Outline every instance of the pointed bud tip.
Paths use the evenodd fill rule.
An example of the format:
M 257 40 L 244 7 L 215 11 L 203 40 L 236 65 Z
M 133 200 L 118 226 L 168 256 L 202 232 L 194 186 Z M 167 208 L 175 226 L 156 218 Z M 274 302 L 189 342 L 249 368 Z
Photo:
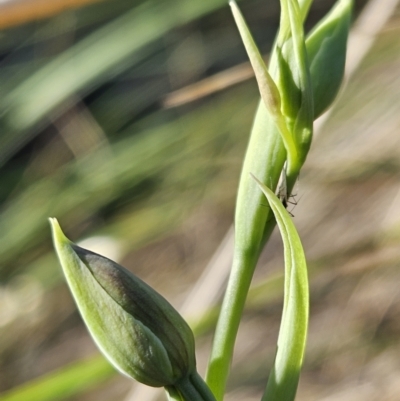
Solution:
M 56 218 L 49 218 L 49 221 L 51 226 L 53 237 L 54 243 L 60 243 L 58 244 L 66 243 L 70 243 L 69 239 L 66 237 L 61 228 Z

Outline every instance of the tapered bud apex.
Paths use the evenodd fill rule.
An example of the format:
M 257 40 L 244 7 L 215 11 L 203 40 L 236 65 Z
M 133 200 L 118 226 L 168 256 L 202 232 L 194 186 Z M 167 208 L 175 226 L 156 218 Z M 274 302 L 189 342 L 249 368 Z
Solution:
M 55 248 L 69 286 L 82 317 L 98 347 L 108 359 L 118 370 L 142 383 L 155 387 L 170 386 L 195 371 L 194 337 L 190 328 L 177 311 L 158 293 L 133 274 L 118 264 L 104 257 L 79 247 L 68 240 L 63 233 L 56 219 L 50 219 Z

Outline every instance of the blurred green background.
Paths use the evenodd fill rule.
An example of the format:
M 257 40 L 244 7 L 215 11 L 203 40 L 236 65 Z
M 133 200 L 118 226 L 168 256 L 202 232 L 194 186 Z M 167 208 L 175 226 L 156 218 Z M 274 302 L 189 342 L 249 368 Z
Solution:
M 47 217 L 57 217 L 69 238 L 114 259 L 140 275 L 179 308 L 232 223 L 237 183 L 258 95 L 244 51 L 225 0 L 81 0 L 26 0 L 0 3 L 0 264 L 0 401 L 69 400 L 130 400 L 131 381 L 118 375 L 97 352 L 80 319 L 62 277 L 52 246 Z M 397 400 L 400 393 L 399 311 L 399 163 L 400 23 L 398 7 L 341 97 L 322 134 L 317 136 L 298 186 L 299 205 L 293 211 L 309 256 L 312 294 L 310 344 L 298 400 Z M 262 260 L 239 339 L 228 399 L 259 400 L 274 353 L 281 308 L 281 252 L 279 236 L 274 237 Z M 268 54 L 279 22 L 279 0 L 246 0 L 239 3 L 263 53 Z M 204 369 L 212 331 L 212 318 L 197 326 L 200 368 Z M 315 0 L 307 25 L 307 30 L 333 5 L 333 0 Z M 366 2 L 356 1 L 356 16 Z

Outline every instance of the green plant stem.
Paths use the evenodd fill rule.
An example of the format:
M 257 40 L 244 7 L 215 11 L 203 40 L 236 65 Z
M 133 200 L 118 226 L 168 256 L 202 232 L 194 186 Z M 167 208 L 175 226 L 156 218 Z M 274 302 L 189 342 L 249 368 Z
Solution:
M 288 169 L 286 177 L 286 182 L 287 194 L 288 198 L 291 194 L 298 178 L 299 176 L 301 165 L 300 167 L 299 165 L 294 168 L 290 169 Z
M 216 330 L 213 346 L 212 354 L 206 380 L 217 401 L 223 400 L 224 395 L 236 338 L 244 306 L 258 258 L 260 252 L 242 252 L 236 251 L 226 293 L 223 302 Z M 264 235 L 265 240 L 269 237 L 275 226 L 275 221 L 272 217 L 266 224 Z
M 216 401 L 214 395 L 210 389 L 200 375 L 196 372 L 194 372 L 196 373 L 191 375 L 191 381 L 193 385 L 202 396 L 204 400 L 209 401 Z
M 258 211 L 254 217 L 261 225 L 265 221 L 264 229 L 260 234 L 258 245 L 251 246 L 249 241 L 244 241 L 244 246 L 238 246 L 237 237 L 236 242 L 233 264 L 217 325 L 207 374 L 206 381 L 217 400 L 222 401 L 224 396 L 231 361 L 236 337 L 245 303 L 259 255 L 270 236 L 275 226 L 275 219 L 269 207 L 265 206 L 261 215 Z M 276 187 L 285 159 L 285 153 L 275 152 L 274 173 L 271 169 L 264 178 L 264 182 L 271 182 L 272 187 Z M 289 197 L 298 176 L 298 170 L 292 169 L 289 173 L 286 183 Z M 255 204 L 262 204 L 261 192 L 256 196 Z M 244 234 L 236 231 L 236 237 Z M 248 171 L 251 172 L 253 166 L 249 166 Z M 237 215 L 237 225 L 241 217 Z M 251 199 L 245 200 L 250 204 Z
M 216 329 L 210 361 L 207 374 L 206 381 L 217 401 L 223 400 L 236 338 L 240 322 L 247 296 L 260 253 L 264 245 L 268 240 L 276 224 L 275 218 L 270 212 L 270 217 L 265 226 L 263 238 L 263 242 L 258 251 L 248 252 L 244 252 L 236 249 L 235 252 L 231 273 Z M 293 172 L 288 178 L 287 187 L 289 196 L 299 175 Z
M 217 401 L 223 400 L 236 338 L 244 306 L 259 255 L 275 226 L 275 220 L 271 211 L 267 205 L 264 209 L 259 193 L 248 180 L 249 173 L 253 174 L 273 190 L 276 188 L 284 163 L 288 162 L 286 174 L 286 196 L 289 196 L 295 184 L 301 167 L 305 159 L 308 149 L 302 149 L 302 154 L 298 154 L 299 149 L 294 149 L 294 143 L 288 139 L 285 122 L 267 112 L 262 102 L 258 108 L 252 130 L 240 181 L 236 208 L 235 225 L 235 247 L 233 264 L 216 329 L 206 380 Z M 261 78 L 266 78 L 260 82 L 273 89 L 273 85 L 268 86 L 269 78 L 275 82 L 279 74 L 279 65 L 277 57 L 277 44 L 280 39 L 287 40 L 289 32 L 281 30 L 271 56 L 270 66 L 267 73 L 261 68 Z M 301 21 L 305 19 L 312 0 L 299 0 L 299 13 Z M 233 6 L 235 17 L 239 22 L 242 36 L 251 38 L 238 10 Z M 255 44 L 250 39 L 247 43 L 249 49 L 255 53 L 256 68 L 264 62 L 257 53 Z M 265 101 L 268 107 L 270 97 L 266 96 Z M 281 20 L 281 29 L 283 29 L 284 20 Z M 281 2 L 283 7 L 287 3 Z
M 175 384 L 175 388 L 179 393 L 183 401 L 215 401 L 215 397 L 211 391 L 197 372 L 196 372 L 186 377 L 182 380 Z M 176 391 L 172 390 L 167 390 L 170 396 L 173 396 L 172 400 L 178 400 Z

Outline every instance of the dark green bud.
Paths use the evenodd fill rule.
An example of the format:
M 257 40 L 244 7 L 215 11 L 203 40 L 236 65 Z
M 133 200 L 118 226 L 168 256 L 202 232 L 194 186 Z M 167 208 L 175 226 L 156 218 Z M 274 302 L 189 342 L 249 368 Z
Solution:
M 339 90 L 344 75 L 347 41 L 350 25 L 352 6 L 352 0 L 339 0 L 334 7 L 317 25 L 310 33 L 306 40 L 306 46 L 309 59 L 311 79 L 314 99 L 314 119 L 321 115 L 331 104 L 335 98 Z
M 194 337 L 190 328 L 177 311 L 158 293 L 129 271 L 116 263 L 102 256 L 79 247 L 68 240 L 63 233 L 56 219 L 50 219 L 55 248 L 69 286 L 82 317 L 97 345 L 110 362 L 120 371 L 142 383 L 155 387 L 172 386 L 195 371 Z

